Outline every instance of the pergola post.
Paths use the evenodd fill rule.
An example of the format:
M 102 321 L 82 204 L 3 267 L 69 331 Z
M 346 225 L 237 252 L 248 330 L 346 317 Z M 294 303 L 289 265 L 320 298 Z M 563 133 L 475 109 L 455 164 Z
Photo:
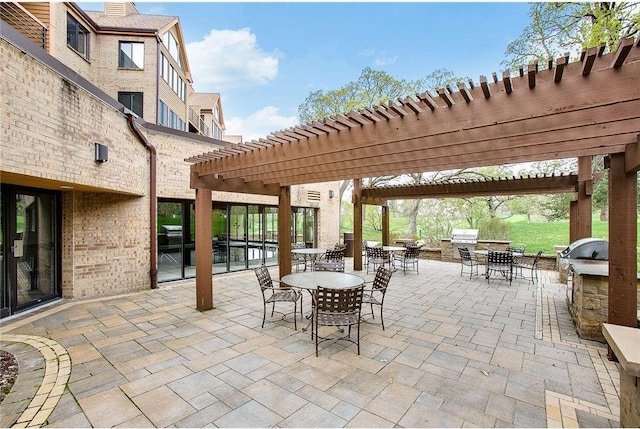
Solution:
M 386 246 L 390 245 L 389 240 L 389 207 L 386 201 L 382 206 L 382 244 Z
M 593 179 L 591 166 L 592 160 L 590 156 L 578 157 L 578 183 L 574 199 L 570 202 L 569 211 L 569 241 L 570 243 L 582 238 L 592 237 L 592 199 Z
M 353 247 L 354 253 L 354 261 L 353 259 L 354 270 L 358 271 L 362 271 L 362 235 L 363 231 L 362 214 L 363 214 L 362 207 L 362 179 L 353 179 L 353 186 L 354 186 L 352 199 L 354 212 L 353 217 L 354 239 Z
M 212 211 L 212 193 L 211 189 L 196 188 L 195 205 L 195 223 L 196 283 L 196 308 L 200 311 L 204 311 L 213 308 L 213 290 L 212 267 L 212 239 L 211 241 L 212 229 L 211 219 Z
M 637 181 L 637 172 L 625 172 L 625 153 L 618 153 L 610 156 L 609 191 L 609 262 L 608 323 L 631 327 L 635 327 L 637 323 L 637 262 L 636 258 L 637 248 L 637 195 L 636 191 Z
M 292 267 L 291 250 L 291 217 L 292 213 L 291 208 L 291 190 L 290 186 L 281 186 L 280 189 L 278 213 L 278 237 L 279 249 L 278 253 L 279 269 L 279 274 L 280 278 L 291 273 Z

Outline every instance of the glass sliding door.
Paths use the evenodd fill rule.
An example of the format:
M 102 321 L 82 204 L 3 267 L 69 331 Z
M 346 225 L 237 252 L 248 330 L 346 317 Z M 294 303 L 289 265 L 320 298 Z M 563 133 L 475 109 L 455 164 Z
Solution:
M 265 256 L 265 265 L 278 265 L 278 207 L 264 207 L 265 229 L 265 238 L 264 242 Z
M 229 248 L 229 271 L 235 271 L 247 269 L 247 205 L 231 205 L 229 212 L 229 225 L 230 235 L 228 244 Z
M 248 217 L 247 228 L 248 246 L 247 250 L 248 260 L 248 268 L 254 268 L 264 264 L 264 247 L 263 243 L 264 239 L 264 220 L 262 207 L 255 205 L 248 205 Z
M 228 231 L 228 208 L 226 204 L 214 204 L 212 210 L 212 235 L 213 257 L 213 274 L 228 272 L 228 240 L 229 236 Z
M 183 204 L 180 202 L 158 202 L 157 228 L 158 234 L 158 280 L 163 281 L 174 280 L 183 278 Z
M 316 234 L 317 228 L 316 215 L 316 209 L 310 208 L 303 208 L 300 207 L 296 208 L 292 208 L 292 243 L 304 243 L 306 248 L 312 248 L 316 246 L 317 240 Z
M 2 190 L 2 267 L 2 312 L 4 316 L 60 296 L 59 289 L 59 240 L 59 193 L 7 187 Z

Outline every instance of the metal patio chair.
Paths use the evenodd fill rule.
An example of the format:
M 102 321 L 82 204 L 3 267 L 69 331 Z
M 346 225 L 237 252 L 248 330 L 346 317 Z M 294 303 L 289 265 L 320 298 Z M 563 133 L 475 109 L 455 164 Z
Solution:
M 261 289 L 263 300 L 263 316 L 262 327 L 263 329 L 266 318 L 266 310 L 267 304 L 272 304 L 272 308 L 271 317 L 273 317 L 276 302 L 288 302 L 294 304 L 294 329 L 297 330 L 297 304 L 300 300 L 300 308 L 301 320 L 302 318 L 302 295 L 301 291 L 288 287 L 274 287 L 273 282 L 279 283 L 279 281 L 272 279 L 266 266 L 262 265 L 263 266 L 253 269 L 256 275 Z M 288 313 L 283 313 L 282 319 L 284 319 Z
M 497 272 L 504 276 L 509 282 L 511 284 L 513 277 L 513 257 L 512 252 L 502 251 L 498 251 L 488 250 L 486 276 L 488 283 L 492 273 Z
M 402 253 L 398 255 L 394 255 L 395 261 L 398 261 L 403 271 L 403 273 L 405 276 L 408 269 L 415 269 L 418 274 L 419 274 L 418 264 L 419 260 L 420 247 L 412 244 L 408 244 L 405 249 Z
M 478 262 L 476 258 L 470 252 L 467 247 L 462 247 L 458 249 L 461 259 L 461 277 L 464 273 L 465 267 L 469 267 L 470 275 L 470 280 L 472 276 L 475 268 L 475 274 L 479 276 L 478 267 L 483 264 Z
M 383 310 L 384 300 L 390 279 L 392 275 L 392 271 L 381 266 L 377 270 L 374 280 L 364 284 L 371 284 L 371 289 L 366 289 L 363 298 L 363 304 L 370 304 L 372 319 L 375 319 L 373 307 L 375 305 L 380 307 L 380 316 L 382 328 L 385 331 L 383 315 Z
M 537 283 L 538 279 L 538 266 L 539 260 L 544 250 L 539 250 L 531 263 L 527 263 L 523 260 L 517 263 L 514 263 L 514 267 L 515 273 L 516 278 L 520 278 L 530 280 L 534 283 Z M 524 270 L 529 271 L 530 275 L 528 277 L 524 275 Z
M 316 358 L 318 355 L 318 346 L 320 342 L 329 341 L 337 341 L 344 340 L 349 341 L 357 345 L 357 353 L 360 354 L 360 323 L 364 284 L 356 287 L 341 289 L 318 286 L 314 297 L 315 302 L 313 315 L 312 338 L 315 332 L 315 336 Z M 347 334 L 339 337 L 321 337 L 317 334 L 320 326 L 348 327 Z M 351 337 L 351 326 L 357 326 L 357 336 L 354 341 Z

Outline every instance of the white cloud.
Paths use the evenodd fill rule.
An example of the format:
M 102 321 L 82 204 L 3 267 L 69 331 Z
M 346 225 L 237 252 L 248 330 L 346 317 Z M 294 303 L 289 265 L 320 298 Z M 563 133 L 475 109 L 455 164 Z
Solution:
M 200 92 L 224 92 L 234 88 L 240 88 L 263 85 L 276 78 L 279 64 L 278 52 L 270 53 L 261 50 L 256 41 L 256 37 L 248 27 L 238 30 L 212 30 L 200 41 L 188 43 L 186 47 L 196 90 Z
M 378 66 L 383 66 L 392 65 L 396 63 L 397 59 L 397 57 L 392 57 L 394 58 L 377 58 L 375 61 L 375 65 Z
M 285 116 L 281 115 L 278 108 L 273 106 L 267 106 L 260 110 L 251 114 L 245 119 L 235 116 L 225 120 L 226 129 L 225 134 L 232 135 L 242 135 L 245 142 L 265 137 L 273 132 L 282 130 L 298 124 L 298 118 L 295 116 Z

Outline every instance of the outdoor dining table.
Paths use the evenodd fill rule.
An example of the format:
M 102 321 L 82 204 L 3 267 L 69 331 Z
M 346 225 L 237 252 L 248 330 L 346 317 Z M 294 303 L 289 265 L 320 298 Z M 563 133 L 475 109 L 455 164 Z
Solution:
M 389 258 L 389 268 L 394 270 L 395 271 L 396 269 L 394 260 L 394 256 L 395 252 L 400 252 L 405 250 L 406 248 L 402 246 L 386 246 L 382 246 L 383 251 L 388 252 L 390 253 Z M 393 269 L 392 267 L 393 264 Z
M 359 286 L 365 283 L 365 279 L 357 275 L 341 272 L 319 271 L 313 272 L 304 272 L 287 274 L 280 279 L 280 282 L 288 286 L 307 290 L 313 300 L 313 295 L 316 290 L 318 285 L 328 288 L 344 289 Z M 306 317 L 310 319 L 309 324 L 302 331 L 306 331 L 312 322 L 313 318 L 313 313 Z
M 305 259 L 308 257 L 311 263 L 311 271 L 315 270 L 314 269 L 314 263 L 316 258 L 320 255 L 326 253 L 326 249 L 316 248 L 296 248 L 291 250 L 292 253 L 304 255 Z M 306 270 L 306 262 L 305 264 L 305 272 Z

